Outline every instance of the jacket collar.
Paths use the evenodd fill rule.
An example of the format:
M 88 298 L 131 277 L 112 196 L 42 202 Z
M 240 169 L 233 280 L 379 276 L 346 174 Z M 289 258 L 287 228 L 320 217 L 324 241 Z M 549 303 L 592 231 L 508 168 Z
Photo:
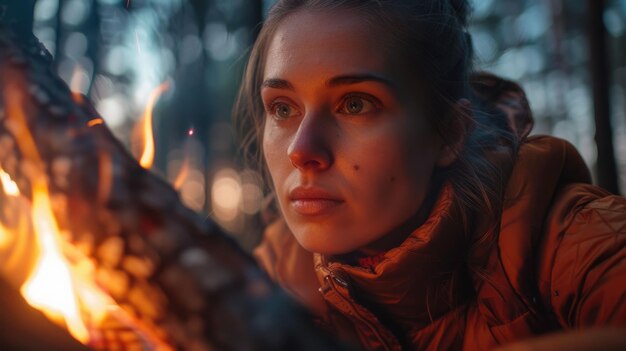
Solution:
M 316 272 L 321 285 L 331 275 L 341 279 L 348 285 L 358 301 L 386 319 L 395 321 L 402 329 L 430 324 L 433 320 L 461 303 L 471 295 L 471 285 L 464 267 L 468 236 L 458 214 L 458 208 L 454 203 L 454 192 L 451 184 L 444 184 L 426 222 L 413 231 L 401 245 L 384 253 L 377 264 L 370 268 L 339 262 L 319 254 L 314 254 Z

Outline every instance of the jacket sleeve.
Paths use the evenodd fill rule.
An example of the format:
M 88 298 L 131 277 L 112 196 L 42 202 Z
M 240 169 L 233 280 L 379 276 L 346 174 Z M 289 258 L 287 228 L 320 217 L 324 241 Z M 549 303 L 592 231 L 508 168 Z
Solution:
M 539 287 L 546 305 L 551 307 L 556 319 L 563 328 L 584 328 L 593 326 L 626 325 L 626 198 L 612 195 L 601 189 L 590 185 L 578 184 L 565 187 L 557 197 L 546 224 L 546 238 L 540 248 L 539 279 Z

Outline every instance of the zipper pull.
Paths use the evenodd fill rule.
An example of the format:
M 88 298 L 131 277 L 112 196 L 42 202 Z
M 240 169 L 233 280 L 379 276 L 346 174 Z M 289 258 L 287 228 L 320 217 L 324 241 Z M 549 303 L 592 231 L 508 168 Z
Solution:
M 333 280 L 344 288 L 348 288 L 349 284 L 348 285 L 348 280 L 341 275 L 344 275 L 339 272 L 333 271 L 330 272 L 330 278 L 331 276 Z

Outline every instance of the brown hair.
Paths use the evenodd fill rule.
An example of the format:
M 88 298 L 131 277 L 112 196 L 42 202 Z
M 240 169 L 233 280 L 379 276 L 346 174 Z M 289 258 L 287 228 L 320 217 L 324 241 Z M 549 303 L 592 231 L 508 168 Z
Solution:
M 242 147 L 249 163 L 263 170 L 267 185 L 271 187 L 261 150 L 265 114 L 260 92 L 268 45 L 276 29 L 285 17 L 299 10 L 321 10 L 348 9 L 363 12 L 365 20 L 382 27 L 390 36 L 390 41 L 411 64 L 406 69 L 412 73 L 419 73 L 424 86 L 416 95 L 427 108 L 427 115 L 435 129 L 448 145 L 456 145 L 462 140 L 455 163 L 446 169 L 439 170 L 437 176 L 445 177 L 454 187 L 465 225 L 469 226 L 473 214 L 480 211 L 492 214 L 494 219 L 498 218 L 501 205 L 504 182 L 508 175 L 490 161 L 488 154 L 495 149 L 504 148 L 506 157 L 514 157 L 520 138 L 504 121 L 503 112 L 497 108 L 495 103 L 503 90 L 513 87 L 521 91 L 518 86 L 491 75 L 473 73 L 473 53 L 471 37 L 467 31 L 470 8 L 466 0 L 279 0 L 270 11 L 251 52 L 236 104 L 234 116 L 242 133 Z M 494 241 L 486 231 L 468 239 L 468 247 Z M 472 126 L 463 135 L 451 134 L 452 126 L 459 124 L 460 119 L 464 120 L 461 125 Z M 472 101 L 472 111 L 460 111 L 458 102 L 461 98 Z

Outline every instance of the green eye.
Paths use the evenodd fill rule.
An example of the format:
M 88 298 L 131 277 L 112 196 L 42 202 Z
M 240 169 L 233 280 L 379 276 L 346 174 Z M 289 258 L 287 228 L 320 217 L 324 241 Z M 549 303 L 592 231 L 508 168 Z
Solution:
M 342 104 L 339 109 L 340 113 L 355 115 L 368 113 L 373 111 L 376 107 L 372 101 L 367 98 L 359 96 L 350 96 L 345 98 Z
M 292 106 L 286 103 L 281 102 L 277 102 L 273 104 L 272 104 L 268 111 L 273 116 L 278 119 L 286 119 L 294 116 L 297 112 Z
M 285 104 L 278 104 L 278 106 L 276 106 L 276 115 L 281 118 L 288 118 L 291 114 L 291 110 L 292 110 L 290 106 Z
M 348 112 L 352 114 L 356 114 L 360 113 L 363 109 L 364 105 L 363 100 L 359 98 L 350 98 L 346 104 L 346 108 Z

